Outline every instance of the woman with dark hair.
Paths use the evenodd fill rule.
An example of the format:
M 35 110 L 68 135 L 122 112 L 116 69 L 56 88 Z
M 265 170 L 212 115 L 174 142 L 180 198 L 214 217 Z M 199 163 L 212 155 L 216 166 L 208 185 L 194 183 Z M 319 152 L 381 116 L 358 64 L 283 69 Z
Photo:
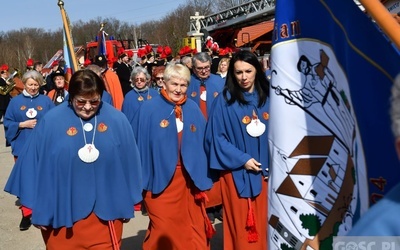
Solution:
M 32 209 L 32 223 L 40 228 L 47 249 L 88 249 L 95 246 L 100 249 L 119 249 L 122 233 L 123 223 L 134 216 L 133 206 L 142 200 L 141 168 L 138 151 L 132 129 L 126 117 L 110 105 L 101 101 L 104 85 L 101 78 L 89 69 L 75 72 L 70 81 L 68 102 L 64 102 L 46 114 L 33 132 L 14 167 L 4 190 L 19 197 L 21 204 Z
M 220 180 L 224 218 L 223 222 L 224 242 L 224 249 L 267 249 L 267 186 L 269 159 L 268 154 L 268 138 L 267 133 L 269 114 L 269 85 L 257 57 L 249 51 L 240 51 L 231 58 L 224 91 L 216 98 L 213 104 L 213 108 L 208 120 L 206 131 L 205 147 L 209 157 L 209 165 L 211 169 L 220 171 Z

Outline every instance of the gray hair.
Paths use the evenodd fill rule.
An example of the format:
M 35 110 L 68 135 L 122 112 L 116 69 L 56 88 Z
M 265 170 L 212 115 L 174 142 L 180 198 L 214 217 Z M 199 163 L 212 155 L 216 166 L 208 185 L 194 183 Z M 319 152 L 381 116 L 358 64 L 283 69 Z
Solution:
M 25 85 L 28 79 L 32 79 L 36 81 L 40 86 L 43 86 L 45 83 L 43 76 L 38 71 L 34 70 L 30 70 L 23 74 L 22 79 L 21 79 L 24 85 Z
M 192 58 L 188 56 L 184 56 L 181 60 L 181 62 L 183 65 L 187 65 L 187 63 L 189 63 L 192 59 Z
M 138 67 L 134 67 L 131 73 L 130 80 L 133 82 L 135 82 L 135 79 L 138 74 L 143 73 L 145 74 L 147 82 L 148 81 L 152 78 L 151 77 L 148 71 L 144 68 L 140 66 L 136 66 Z
M 90 70 L 94 72 L 99 76 L 101 76 L 102 73 L 104 69 L 103 68 L 99 66 L 94 64 L 91 64 L 89 65 L 84 69 L 89 70 Z
M 193 66 L 196 66 L 196 62 L 197 60 L 203 63 L 208 62 L 209 62 L 211 66 L 212 60 L 212 59 L 210 55 L 208 53 L 204 52 L 200 52 L 198 53 L 197 53 L 193 56 L 192 61 Z

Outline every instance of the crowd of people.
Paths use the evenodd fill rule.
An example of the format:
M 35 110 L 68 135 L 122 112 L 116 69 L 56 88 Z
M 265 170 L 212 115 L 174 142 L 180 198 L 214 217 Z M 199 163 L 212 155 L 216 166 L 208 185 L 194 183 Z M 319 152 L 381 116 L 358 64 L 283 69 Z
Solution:
M 49 73 L 43 74 L 43 63 L 29 59 L 26 64 L 26 70 L 21 77 L 10 74 L 8 64 L 0 65 L 0 89 L 16 82 L 13 90 L 0 94 L 0 118 L 5 130 L 6 145 L 10 147 L 15 163 L 4 190 L 18 197 L 22 216 L 19 226 L 21 231 L 28 230 L 32 224 L 40 230 L 47 249 L 120 249 L 124 224 L 134 217 L 134 211 L 140 210 L 149 217 L 149 225 L 142 245 L 142 249 L 210 249 L 210 240 L 215 233 L 214 221 L 222 221 L 224 250 L 268 249 L 268 197 L 269 165 L 268 148 L 270 68 L 270 61 L 260 61 L 255 54 L 246 50 L 218 54 L 215 45 L 207 52 L 199 52 L 185 48 L 180 51 L 180 60 L 173 60 L 168 46 L 154 51 L 148 47 L 138 52 L 138 61 L 133 63 L 131 55 L 122 51 L 111 67 L 105 55 L 98 55 L 71 76 L 66 73 L 64 61 L 54 61 Z M 390 213 L 384 213 L 389 207 L 392 212 L 398 207 L 397 187 L 376 205 L 358 222 L 349 235 L 397 235 L 397 229 Z M 399 121 L 400 80 L 398 76 L 392 90 L 392 105 L 393 133 L 399 138 Z M 396 150 L 400 156 L 400 138 L 396 139 Z
M 9 98 L 8 106 L 3 110 L 6 140 L 11 146 L 15 164 L 4 190 L 18 197 L 22 214 L 20 230 L 27 230 L 32 224 L 40 229 L 47 249 L 73 249 L 90 248 L 96 245 L 103 249 L 120 249 L 123 224 L 133 218 L 139 203 L 143 212 L 149 216 L 149 224 L 142 249 L 210 249 L 210 239 L 215 233 L 215 219 L 223 221 L 224 249 L 267 249 L 267 232 L 268 132 L 269 85 L 259 60 L 253 53 L 244 50 L 215 59 L 212 53 L 191 51 L 182 56 L 181 61 L 172 62 L 167 55 L 143 54 L 139 63 L 132 64 L 127 53 L 121 53 L 111 68 L 104 55 L 96 56 L 91 64 L 67 77 L 62 62 L 55 62 L 47 77 L 43 77 L 40 62 L 29 61 L 22 77 L 24 88 L 20 94 Z M 8 76 L 8 69 L 4 68 L 4 78 Z

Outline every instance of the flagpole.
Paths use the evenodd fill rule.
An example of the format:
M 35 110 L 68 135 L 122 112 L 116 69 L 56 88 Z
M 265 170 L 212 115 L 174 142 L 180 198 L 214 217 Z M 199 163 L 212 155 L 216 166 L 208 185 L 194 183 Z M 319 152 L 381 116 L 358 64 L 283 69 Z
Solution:
M 61 0 L 58 1 L 58 5 L 60 8 L 61 14 L 63 22 L 64 30 L 66 38 L 67 46 L 71 54 L 70 55 L 72 62 L 72 67 L 74 73 L 77 69 L 78 71 L 78 66 L 76 57 L 73 44 L 72 43 L 71 33 L 69 25 L 64 7 L 64 2 Z
M 384 32 L 391 40 L 396 46 L 400 51 L 400 26 L 399 24 L 392 15 L 379 0 L 358 0 L 363 6 L 367 12 L 376 22 L 379 26 Z

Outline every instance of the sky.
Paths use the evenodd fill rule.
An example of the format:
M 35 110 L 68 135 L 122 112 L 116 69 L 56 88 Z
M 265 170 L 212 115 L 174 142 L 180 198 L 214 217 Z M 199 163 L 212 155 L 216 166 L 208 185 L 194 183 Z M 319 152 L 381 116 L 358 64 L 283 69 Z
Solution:
M 164 17 L 169 13 L 175 10 L 179 6 L 185 4 L 187 0 L 153 0 L 149 1 L 143 0 L 63 0 L 66 12 L 72 25 L 77 21 L 81 20 L 84 22 L 100 17 L 109 18 L 115 18 L 123 22 L 137 25 L 143 22 L 154 20 L 158 20 Z M 0 18 L 0 31 L 6 32 L 12 30 L 18 30 L 22 28 L 42 28 L 46 31 L 55 31 L 62 27 L 62 19 L 60 9 L 58 5 L 58 0 L 9 0 L 2 11 Z

